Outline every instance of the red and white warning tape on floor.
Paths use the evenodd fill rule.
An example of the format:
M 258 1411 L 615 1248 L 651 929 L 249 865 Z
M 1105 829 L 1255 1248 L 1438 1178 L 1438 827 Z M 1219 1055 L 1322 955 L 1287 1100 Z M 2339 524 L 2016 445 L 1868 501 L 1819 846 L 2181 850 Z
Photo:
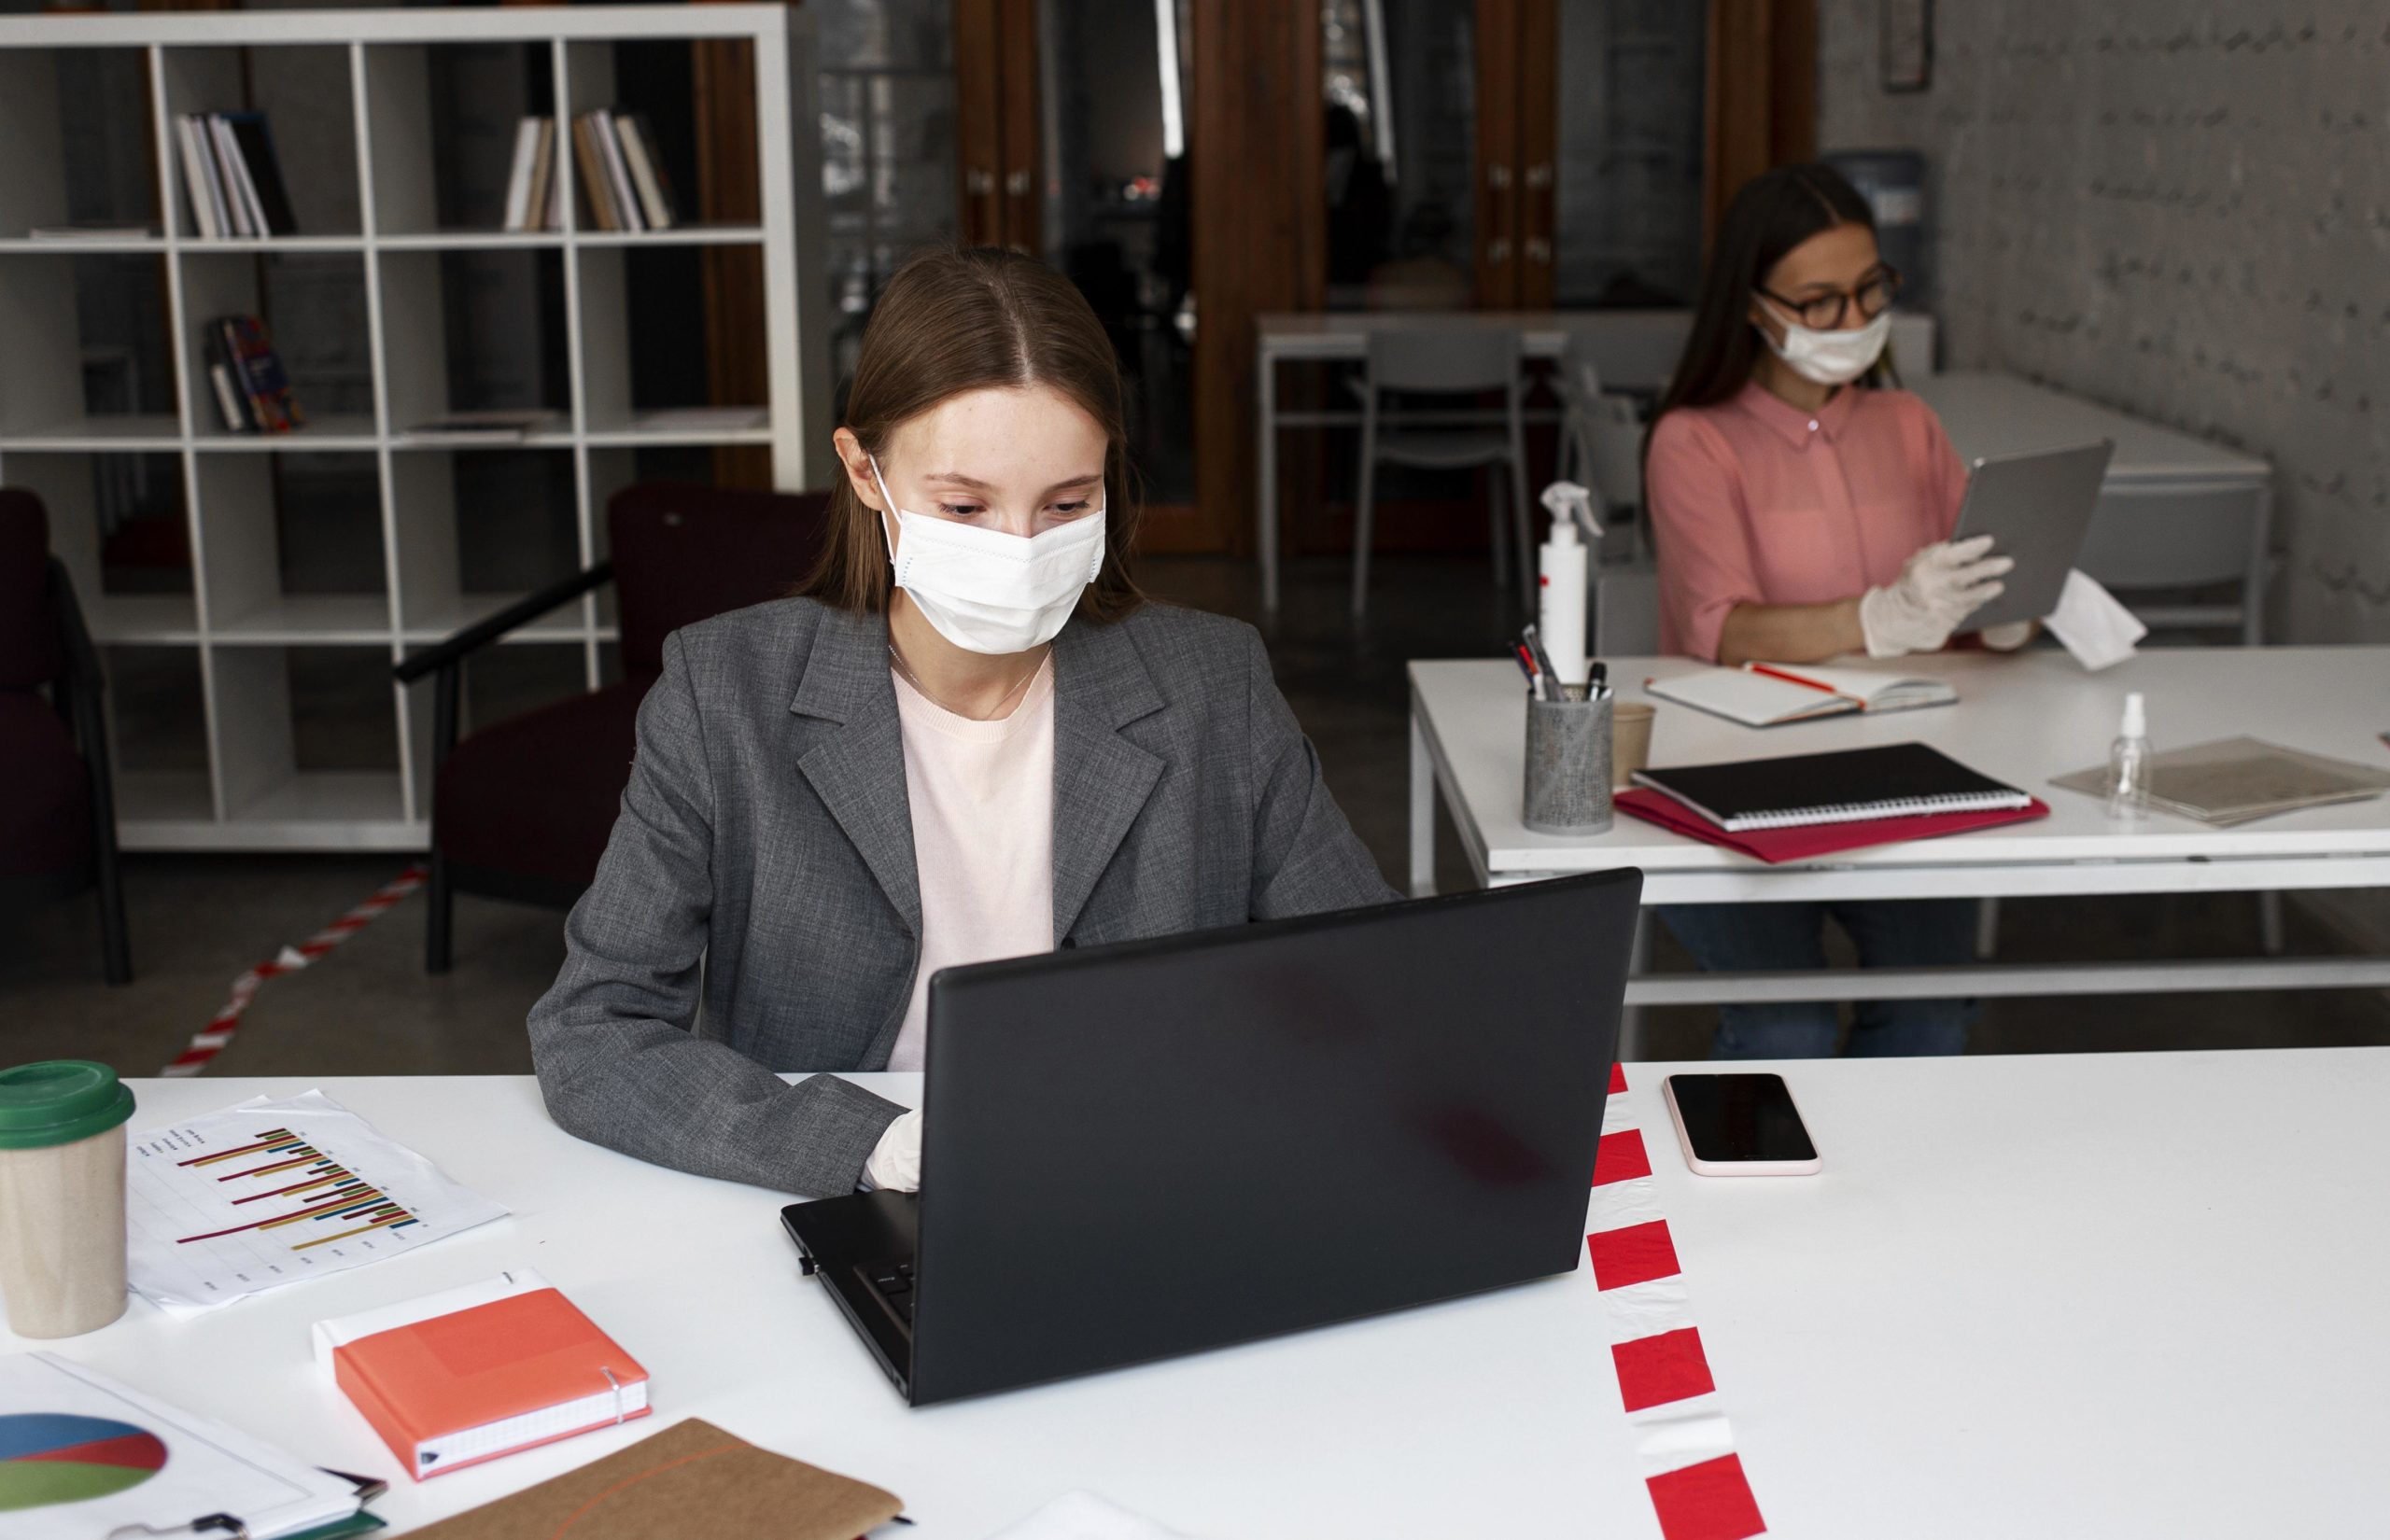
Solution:
M 1732 1433 L 1706 1359 L 1666 1222 L 1661 1215 L 1649 1155 L 1627 1097 L 1624 1069 L 1613 1069 L 1593 1183 L 1588 1244 L 1592 1270 L 1607 1307 L 1618 1382 L 1651 1498 L 1666 1540 L 1740 1540 L 1765 1533 L 1765 1526 L 1733 1446 Z
M 176 1058 L 158 1071 L 163 1077 L 186 1077 L 198 1074 L 232 1040 L 244 1014 L 266 980 L 307 968 L 421 886 L 428 875 L 425 867 L 409 867 L 389 883 L 298 945 L 283 947 L 276 957 L 249 969 L 234 980 L 227 1003 Z

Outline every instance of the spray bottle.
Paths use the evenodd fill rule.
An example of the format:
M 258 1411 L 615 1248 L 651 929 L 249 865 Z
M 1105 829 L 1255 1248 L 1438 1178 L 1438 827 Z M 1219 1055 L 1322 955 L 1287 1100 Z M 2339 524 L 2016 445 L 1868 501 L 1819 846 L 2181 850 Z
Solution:
M 1591 492 L 1581 484 L 1557 481 L 1545 488 L 1539 498 L 1551 516 L 1550 536 L 1539 553 L 1538 632 L 1549 655 L 1557 684 L 1574 690 L 1580 699 L 1588 678 L 1589 546 L 1580 534 L 1596 541 L 1602 533 L 1592 512 Z
M 2131 691 L 2126 697 L 2117 736 L 2112 745 L 2107 780 L 2109 816 L 2112 819 L 2131 820 L 2144 816 L 2148 805 L 2150 751 L 2144 693 Z

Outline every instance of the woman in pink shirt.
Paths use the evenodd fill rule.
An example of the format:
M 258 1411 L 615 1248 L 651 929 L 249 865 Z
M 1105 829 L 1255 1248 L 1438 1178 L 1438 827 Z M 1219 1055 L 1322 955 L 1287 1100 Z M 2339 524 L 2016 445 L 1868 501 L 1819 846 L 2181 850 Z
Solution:
M 1883 357 L 1899 275 L 1880 258 L 1870 206 L 1838 174 L 1821 165 L 1792 165 L 1757 176 L 1738 192 L 1719 230 L 1691 335 L 1648 439 L 1645 485 L 1657 545 L 1663 649 L 1730 665 L 1750 661 L 1815 662 L 1849 652 L 1883 658 L 1943 648 L 1975 609 L 1998 595 L 2009 560 L 1989 554 L 1989 539 L 1950 544 L 1966 475 L 1933 411 L 1916 397 L 1888 386 Z M 1824 922 L 1830 915 L 1853 939 L 1865 966 L 1919 966 L 1969 960 L 1974 904 L 1965 901 L 1671 906 L 1662 911 L 1671 930 L 1707 970 L 1822 968 Z M 1712 1049 L 1717 1057 L 1818 1057 L 1833 1053 L 1840 1026 L 1830 1002 L 1726 1006 Z M 1867 1001 L 1856 1007 L 1849 1048 L 1852 1054 L 1959 1053 L 1977 1006 L 1971 1001 Z M 1995 648 L 2022 644 L 2030 627 L 1985 637 Z

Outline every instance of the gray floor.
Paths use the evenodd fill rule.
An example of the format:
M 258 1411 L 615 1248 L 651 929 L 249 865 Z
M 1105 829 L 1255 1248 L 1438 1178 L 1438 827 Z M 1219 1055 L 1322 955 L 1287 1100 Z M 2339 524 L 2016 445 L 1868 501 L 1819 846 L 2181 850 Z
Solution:
M 136 982 L 114 990 L 97 983 L 96 927 L 88 900 L 71 901 L 0 925 L 0 1015 L 10 1061 L 63 1055 L 105 1059 L 129 1073 L 152 1073 L 220 1009 L 234 976 L 347 909 L 407 864 L 399 857 L 149 857 L 127 860 Z M 311 969 L 268 982 L 212 1074 L 522 1072 L 529 1067 L 521 1019 L 552 977 L 561 955 L 558 913 L 466 897 L 458 901 L 456 971 L 437 980 L 421 972 L 421 902 L 407 901 Z M 1383 560 L 1369 626 L 1357 632 L 1345 616 L 1342 562 L 1294 565 L 1283 620 L 1268 629 L 1281 684 L 1320 750 L 1331 787 L 1387 873 L 1401 872 L 1406 846 L 1407 768 L 1402 665 L 1411 656 L 1497 655 L 1508 619 L 1483 566 L 1442 560 Z M 2367 990 L 1994 1002 L 1975 1034 L 1975 1052 L 2032 1052 L 2390 1043 L 2390 998 Z M 2232 895 L 2012 903 L 2003 910 L 2003 959 L 2198 958 L 2255 953 L 2258 940 L 2254 899 Z M 1149 564 L 1148 583 L 1160 595 L 1254 618 L 1258 608 L 1249 566 L 1183 559 Z M 1651 1057 L 1698 1057 L 1708 1040 L 1708 1012 L 1654 1012 L 1647 1039 Z M 2293 950 L 2329 951 L 2336 938 L 2294 904 L 2289 917 Z M 1450 889 L 1468 880 L 1447 831 L 1439 878 Z M 1659 966 L 1687 966 L 1664 943 Z

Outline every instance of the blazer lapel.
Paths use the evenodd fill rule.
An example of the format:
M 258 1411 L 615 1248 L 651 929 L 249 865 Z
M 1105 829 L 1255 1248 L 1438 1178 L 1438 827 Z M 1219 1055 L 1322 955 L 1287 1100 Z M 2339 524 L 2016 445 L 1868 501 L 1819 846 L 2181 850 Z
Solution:
M 917 939 L 922 924 L 899 719 L 889 667 L 884 618 L 874 614 L 859 615 L 825 607 L 791 712 L 843 724 L 800 758 L 797 766 L 860 855 L 891 903 Z
M 1125 629 L 1075 621 L 1055 639 L 1055 777 L 1052 834 L 1054 934 L 1058 945 L 1066 938 L 1123 838 L 1141 812 L 1160 777 L 1163 760 L 1124 738 L 1118 730 L 1165 707 Z

